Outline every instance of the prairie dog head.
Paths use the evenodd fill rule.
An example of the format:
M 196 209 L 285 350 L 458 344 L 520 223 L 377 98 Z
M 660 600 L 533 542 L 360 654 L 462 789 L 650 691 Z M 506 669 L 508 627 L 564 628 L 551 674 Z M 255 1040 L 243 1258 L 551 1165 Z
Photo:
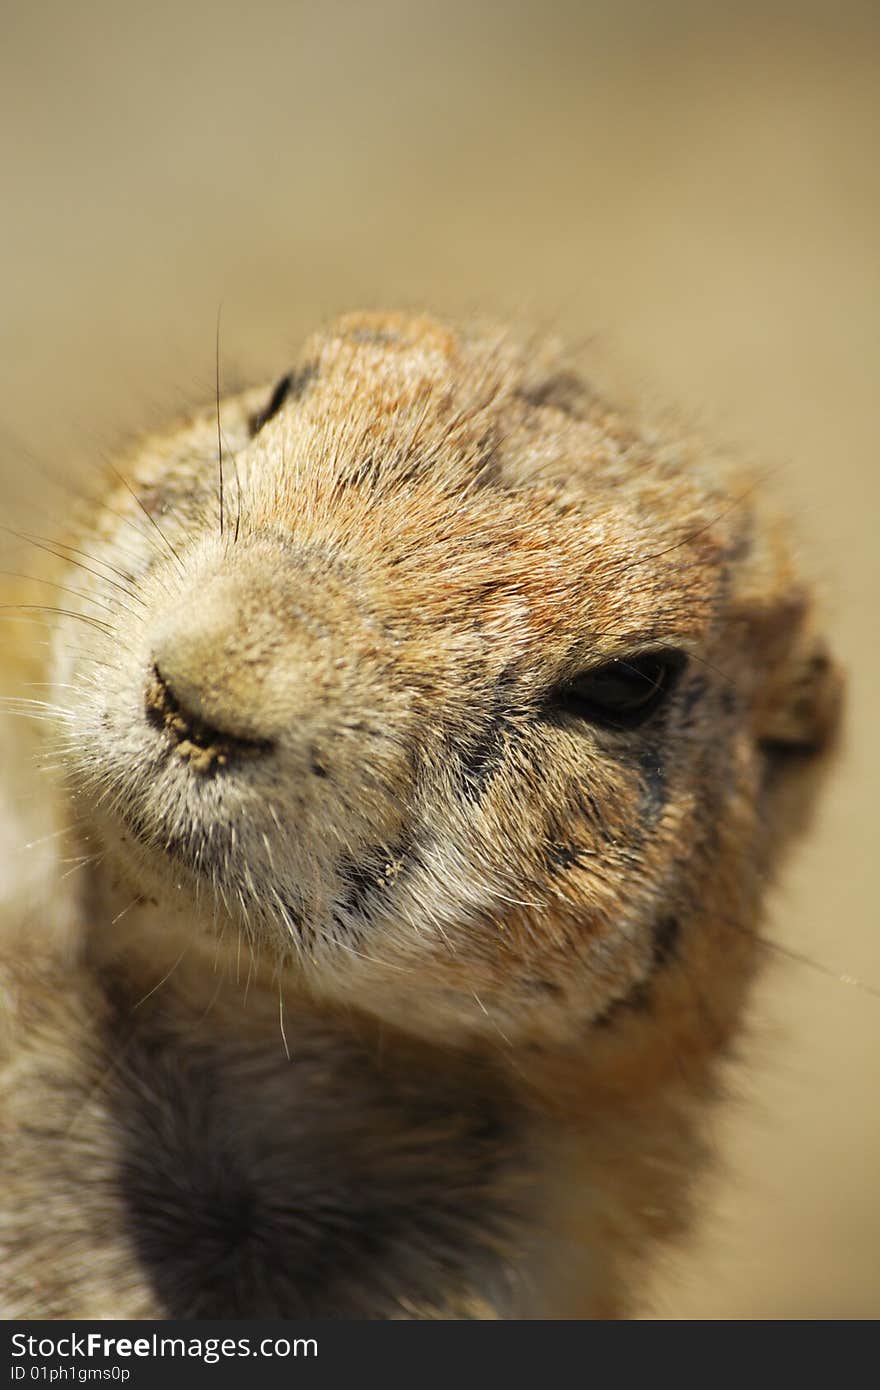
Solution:
M 131 890 L 205 934 L 284 964 L 317 996 L 360 1008 L 426 1036 L 574 1040 L 636 998 L 675 960 L 723 994 L 735 976 L 777 830 L 771 797 L 783 747 L 818 748 L 834 725 L 837 684 L 777 530 L 757 519 L 750 490 L 696 446 L 667 441 L 631 425 L 542 351 L 490 331 L 454 332 L 426 318 L 354 315 L 308 342 L 299 365 L 277 385 L 221 403 L 222 488 L 215 412 L 147 443 L 109 483 L 105 507 L 79 545 L 93 558 L 83 623 L 69 623 L 58 645 L 57 680 L 69 712 L 65 758 L 76 811 L 105 845 L 112 873 Z

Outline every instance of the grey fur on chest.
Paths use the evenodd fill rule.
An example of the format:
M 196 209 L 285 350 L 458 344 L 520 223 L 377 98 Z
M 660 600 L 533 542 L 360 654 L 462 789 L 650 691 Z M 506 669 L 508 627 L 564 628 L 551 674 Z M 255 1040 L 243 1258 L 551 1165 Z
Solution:
M 105 1101 L 116 1140 L 118 1167 L 113 1180 L 135 1259 L 165 1317 L 357 1318 L 486 1316 L 486 1305 L 503 1317 L 513 1304 L 518 1240 L 514 1212 L 522 1206 L 522 1164 L 513 1112 L 502 1096 L 467 1080 L 455 1059 L 425 1072 L 417 1056 L 391 1065 L 362 1040 L 335 1032 L 314 1018 L 287 1021 L 290 1061 L 277 1038 L 228 1042 L 199 1029 L 166 1028 L 154 1018 L 145 1026 L 116 1009 L 103 1026 L 106 1052 L 121 1059 Z

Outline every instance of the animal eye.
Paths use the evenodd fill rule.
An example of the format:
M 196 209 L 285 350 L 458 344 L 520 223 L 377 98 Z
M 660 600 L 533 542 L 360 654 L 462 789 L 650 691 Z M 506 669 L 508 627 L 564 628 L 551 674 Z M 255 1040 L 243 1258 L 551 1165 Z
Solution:
M 617 658 L 583 673 L 557 690 L 553 701 L 568 713 L 605 727 L 629 729 L 639 726 L 651 716 L 671 691 L 685 663 L 684 653 L 674 651 L 655 651 L 623 658 Z
M 294 385 L 294 373 L 289 373 L 276 384 L 268 401 L 262 410 L 251 416 L 249 423 L 252 437 L 254 436 L 277 415 L 284 404 Z

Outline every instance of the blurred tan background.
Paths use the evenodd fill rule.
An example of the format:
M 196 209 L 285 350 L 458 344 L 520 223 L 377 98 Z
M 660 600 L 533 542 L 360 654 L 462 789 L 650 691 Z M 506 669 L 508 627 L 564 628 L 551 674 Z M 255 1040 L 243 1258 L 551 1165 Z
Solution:
M 880 986 L 877 920 L 878 461 L 877 438 L 880 10 L 868 3 L 689 3 L 685 0 L 512 0 L 376 0 L 150 4 L 3 2 L 0 59 L 0 451 L 1 521 L 14 525 L 50 496 L 34 458 L 64 474 L 116 439 L 212 394 L 217 306 L 222 302 L 225 381 L 280 374 L 301 334 L 345 307 L 411 306 L 536 320 L 578 342 L 596 334 L 620 379 L 709 419 L 720 436 L 776 467 L 822 582 L 852 687 L 848 747 L 814 830 L 774 896 L 772 936 L 830 970 L 779 960 L 755 1001 L 755 1037 L 717 1138 L 726 1169 L 706 1190 L 701 1232 L 684 1250 L 662 1260 L 645 1314 L 664 1317 L 836 1317 L 880 1315 L 880 999 L 835 977 L 846 974 Z

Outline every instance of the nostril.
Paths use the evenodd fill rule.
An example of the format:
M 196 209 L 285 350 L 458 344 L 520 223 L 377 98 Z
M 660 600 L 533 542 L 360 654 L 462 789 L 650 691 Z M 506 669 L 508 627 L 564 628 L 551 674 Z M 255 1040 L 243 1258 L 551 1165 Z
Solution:
M 145 711 L 148 722 L 171 739 L 179 756 L 190 762 L 194 770 L 203 773 L 216 771 L 237 759 L 258 757 L 270 751 L 273 745 L 270 740 L 245 737 L 211 725 L 187 709 L 178 698 L 156 663 L 147 684 L 145 695 Z

